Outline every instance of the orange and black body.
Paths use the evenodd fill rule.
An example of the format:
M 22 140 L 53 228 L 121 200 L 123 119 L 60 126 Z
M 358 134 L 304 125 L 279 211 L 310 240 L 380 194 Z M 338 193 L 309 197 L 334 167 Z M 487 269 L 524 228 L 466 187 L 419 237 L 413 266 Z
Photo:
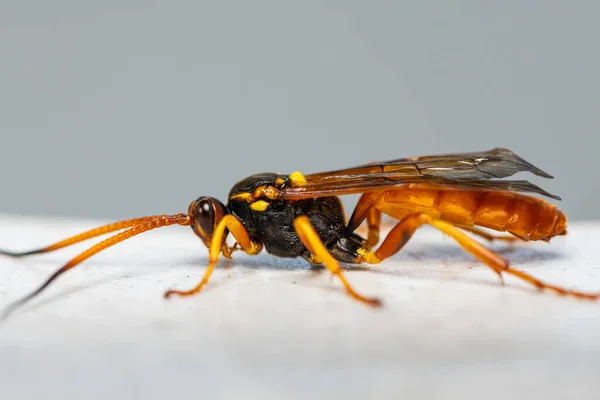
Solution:
M 280 198 L 260 197 L 249 203 L 243 194 L 255 192 L 257 188 L 270 187 L 280 191 L 290 184 L 289 177 L 272 173 L 263 173 L 250 176 L 234 185 L 229 194 L 228 211 L 240 220 L 251 238 L 264 245 L 266 251 L 276 256 L 289 258 L 302 257 L 309 261 L 313 258 L 310 252 L 304 245 L 293 227 L 294 220 L 301 216 L 306 216 L 317 232 L 321 241 L 338 261 L 352 264 L 358 256 L 357 250 L 363 245 L 361 238 L 354 234 L 346 234 L 346 218 L 342 203 L 339 198 L 333 196 L 302 199 L 295 201 L 290 201 Z M 251 207 L 258 202 L 262 202 L 264 208 Z
M 4 251 L 0 254 L 21 256 L 48 252 L 111 232 L 122 231 L 80 254 L 54 273 L 36 290 L 10 306 L 8 312 L 36 296 L 60 275 L 95 254 L 115 244 L 148 230 L 170 225 L 190 226 L 209 249 L 209 266 L 198 286 L 186 291 L 168 290 L 164 297 L 175 295 L 187 296 L 199 292 L 208 281 L 220 254 L 229 258 L 239 249 L 253 256 L 262 250 L 279 257 L 301 257 L 314 264 L 321 264 L 338 278 L 353 298 L 371 305 L 380 305 L 379 299 L 361 296 L 347 281 L 339 263 L 378 263 L 400 251 L 420 226 L 430 225 L 451 237 L 465 250 L 484 263 L 502 278 L 506 272 L 542 289 L 586 299 L 597 299 L 600 295 L 580 292 L 545 283 L 530 275 L 511 267 L 504 258 L 484 246 L 468 234 L 474 234 L 489 240 L 549 241 L 554 236 L 567 234 L 565 216 L 556 206 L 532 194 L 542 195 L 557 200 L 561 199 L 526 181 L 503 179 L 519 172 L 530 172 L 547 179 L 551 176 L 508 150 L 499 148 L 484 152 L 418 157 L 362 165 L 357 167 L 308 175 L 295 172 L 289 175 L 266 173 L 252 175 L 236 183 L 230 191 L 226 205 L 212 197 L 201 197 L 191 203 L 187 213 L 146 217 L 112 223 L 77 235 L 41 249 L 19 253 Z M 352 214 L 347 220 L 339 195 L 362 194 Z M 379 245 L 381 213 L 398 221 Z M 356 231 L 365 221 L 369 230 L 366 237 L 359 236 Z M 480 227 L 511 234 L 497 238 Z M 230 247 L 225 240 L 229 234 L 235 238 L 235 245 Z

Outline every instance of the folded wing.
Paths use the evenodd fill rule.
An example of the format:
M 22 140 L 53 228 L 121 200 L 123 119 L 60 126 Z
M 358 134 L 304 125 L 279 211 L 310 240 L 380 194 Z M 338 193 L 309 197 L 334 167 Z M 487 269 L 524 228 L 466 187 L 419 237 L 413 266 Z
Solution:
M 523 159 L 510 150 L 502 148 L 496 148 L 489 151 L 416 157 L 367 164 L 351 168 L 306 175 L 306 184 L 283 189 L 283 198 L 292 200 L 304 198 L 363 193 L 371 191 L 387 190 L 408 183 L 426 183 L 445 186 L 449 188 L 483 190 L 505 190 L 535 193 L 559 200 L 559 196 L 554 195 L 525 180 L 502 180 L 519 172 L 529 172 L 545 178 L 552 178 L 552 176 Z

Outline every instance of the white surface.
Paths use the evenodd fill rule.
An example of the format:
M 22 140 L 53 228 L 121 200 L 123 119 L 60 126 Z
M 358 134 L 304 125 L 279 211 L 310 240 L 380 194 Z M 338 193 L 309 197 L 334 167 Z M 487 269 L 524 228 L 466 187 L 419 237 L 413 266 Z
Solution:
M 459 249 L 452 240 L 430 229 L 420 230 L 401 253 L 368 271 L 347 269 L 348 280 L 362 293 L 382 296 L 385 308 L 377 311 L 352 301 L 326 273 L 312 272 L 304 261 L 278 259 L 267 254 L 251 257 L 236 253 L 234 259 L 220 264 L 205 291 L 194 298 L 163 300 L 162 295 L 167 288 L 190 288 L 200 279 L 207 261 L 207 252 L 189 228 L 171 227 L 142 235 L 93 258 L 63 276 L 41 296 L 0 325 L 0 398 L 131 398 L 134 394 L 150 398 L 182 396 L 189 398 L 302 398 L 315 397 L 380 398 L 596 398 L 600 388 L 600 304 L 539 293 L 509 277 L 506 287 L 500 287 L 495 275 Z M 571 223 L 568 236 L 550 243 L 518 244 L 515 248 L 494 244 L 514 265 L 548 281 L 587 290 L 600 290 L 599 227 L 593 224 Z M 85 243 L 59 252 L 22 259 L 0 258 L 0 302 L 2 306 L 38 286 L 52 272 L 89 244 Z M 94 226 L 98 221 L 43 220 L 0 215 L 0 247 L 17 250 L 38 247 Z

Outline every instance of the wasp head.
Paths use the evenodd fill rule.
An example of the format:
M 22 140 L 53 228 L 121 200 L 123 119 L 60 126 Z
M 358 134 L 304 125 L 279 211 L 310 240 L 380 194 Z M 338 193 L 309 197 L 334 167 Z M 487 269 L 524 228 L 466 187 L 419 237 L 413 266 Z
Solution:
M 209 249 L 214 230 L 223 217 L 229 213 L 225 205 L 215 198 L 201 196 L 190 204 L 188 213 L 192 216 L 192 222 L 191 226 L 194 232 L 203 242 Z

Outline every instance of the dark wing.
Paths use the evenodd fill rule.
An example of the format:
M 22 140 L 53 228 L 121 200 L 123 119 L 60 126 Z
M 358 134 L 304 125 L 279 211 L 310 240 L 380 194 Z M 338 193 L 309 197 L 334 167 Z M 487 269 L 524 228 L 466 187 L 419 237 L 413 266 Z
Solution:
M 305 184 L 283 189 L 282 197 L 286 199 L 293 199 L 362 193 L 370 191 L 385 190 L 408 183 L 428 183 L 458 188 L 490 190 L 505 190 L 537 193 L 560 201 L 560 196 L 553 195 L 525 180 L 499 180 L 519 172 L 530 172 L 541 177 L 554 178 L 507 149 L 497 148 L 489 151 L 408 158 L 376 163 L 367 164 L 351 168 L 307 175 Z

